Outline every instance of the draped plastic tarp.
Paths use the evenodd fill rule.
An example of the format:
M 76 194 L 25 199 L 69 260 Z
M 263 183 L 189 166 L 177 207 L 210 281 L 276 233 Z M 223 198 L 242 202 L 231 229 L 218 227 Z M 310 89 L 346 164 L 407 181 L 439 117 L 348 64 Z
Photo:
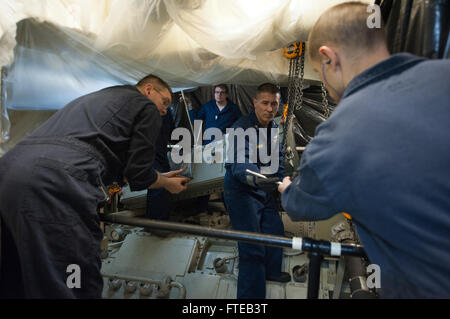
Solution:
M 15 61 L 15 67 L 22 63 L 38 69 L 45 68 L 49 78 L 71 77 L 73 82 L 90 81 L 83 72 L 93 68 L 92 77 L 99 68 L 113 74 L 110 79 L 116 83 L 118 78 L 123 82 L 135 81 L 147 73 L 159 74 L 174 87 L 191 87 L 222 82 L 235 84 L 256 85 L 264 81 L 274 81 L 281 84 L 287 81 L 288 62 L 282 54 L 282 48 L 290 42 L 306 39 L 310 29 L 323 11 L 343 0 L 330 0 L 299 1 L 293 0 L 251 0 L 243 1 L 233 0 L 223 1 L 180 0 L 152 1 L 138 0 L 98 1 L 76 0 L 31 0 L 15 1 L 2 0 L 0 4 L 0 65 L 9 65 Z M 17 28 L 17 23 L 25 18 L 37 19 Z M 20 78 L 10 71 L 7 81 L 18 82 Z M 317 79 L 307 63 L 306 78 Z M 18 47 L 14 46 L 16 31 L 18 36 Z M 28 61 L 32 56 L 36 56 L 32 62 Z M 80 91 L 76 86 L 73 91 Z M 79 67 L 83 71 L 78 74 Z
M 6 90 L 4 90 L 3 80 L 5 72 L 6 72 L 4 68 L 0 68 L 0 158 L 7 150 L 6 146 L 9 139 L 10 129 L 10 123 L 8 113 L 6 108 L 3 104 L 3 101 L 6 101 Z
M 232 84 L 255 85 L 270 81 L 283 85 L 287 84 L 288 61 L 282 55 L 282 48 L 290 42 L 306 40 L 309 31 L 322 12 L 343 0 L 316 0 L 312 1 L 280 0 L 117 0 L 0 0 L 0 67 L 6 66 L 8 73 L 4 80 L 6 91 L 6 107 L 14 109 L 58 109 L 74 98 L 112 84 L 133 83 L 146 74 L 153 73 L 159 75 L 175 88 L 202 86 L 223 82 Z M 306 60 L 305 78 L 318 80 Z
M 427 1 L 419 0 L 376 0 L 381 8 L 386 25 L 388 45 L 391 53 L 405 52 L 409 52 L 416 55 L 434 59 L 439 58 L 450 58 L 450 1 L 446 0 L 431 0 Z

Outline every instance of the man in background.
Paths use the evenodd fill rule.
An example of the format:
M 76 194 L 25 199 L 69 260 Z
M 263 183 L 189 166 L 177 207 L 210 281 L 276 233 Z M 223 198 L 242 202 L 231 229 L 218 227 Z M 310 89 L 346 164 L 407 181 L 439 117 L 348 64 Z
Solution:
M 196 120 L 201 120 L 203 123 L 204 130 L 211 128 L 217 128 L 221 130 L 224 135 L 226 132 L 226 128 L 230 128 L 242 115 L 238 106 L 231 101 L 228 97 L 228 87 L 224 84 L 214 85 L 214 99 L 206 103 L 197 111 L 190 109 L 189 113 L 192 123 Z M 204 145 L 212 142 L 213 139 L 203 141 Z

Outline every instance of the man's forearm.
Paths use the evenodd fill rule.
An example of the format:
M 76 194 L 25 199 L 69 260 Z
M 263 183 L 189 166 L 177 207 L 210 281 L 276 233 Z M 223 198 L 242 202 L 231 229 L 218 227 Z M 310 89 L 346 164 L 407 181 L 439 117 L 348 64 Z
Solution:
M 167 178 L 162 175 L 161 174 L 160 172 L 156 171 L 157 173 L 157 178 L 155 182 L 147 188 L 149 189 L 153 189 L 160 188 L 164 187 L 165 183 L 165 181 Z

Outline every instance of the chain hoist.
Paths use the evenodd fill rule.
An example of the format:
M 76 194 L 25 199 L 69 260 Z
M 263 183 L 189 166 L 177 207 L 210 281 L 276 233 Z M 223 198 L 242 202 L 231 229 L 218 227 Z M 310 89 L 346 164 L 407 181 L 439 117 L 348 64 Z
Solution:
M 294 110 L 298 110 L 301 109 L 303 102 L 303 86 L 304 72 L 305 50 L 305 42 L 296 42 L 285 48 L 285 56 L 290 59 L 289 65 L 288 82 L 288 99 L 287 108 L 285 111 L 285 117 L 283 129 L 283 134 L 282 153 L 285 159 L 289 161 L 294 157 L 294 151 L 287 146 L 287 136 L 288 128 L 291 127 Z
M 305 44 L 306 43 L 302 42 L 302 49 L 301 51 L 299 68 L 300 70 L 300 77 L 295 78 L 298 82 L 298 85 L 296 85 L 296 96 L 295 111 L 300 110 L 303 105 L 303 98 L 304 78 L 304 67 L 305 57 L 304 53 L 305 49 Z

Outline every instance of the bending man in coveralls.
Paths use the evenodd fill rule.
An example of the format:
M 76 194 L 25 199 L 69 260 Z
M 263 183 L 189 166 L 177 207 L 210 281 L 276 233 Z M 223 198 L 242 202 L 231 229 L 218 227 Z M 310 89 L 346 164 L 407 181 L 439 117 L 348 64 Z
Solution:
M 106 191 L 103 185 L 126 178 L 132 191 L 162 187 L 173 193 L 178 193 L 186 189 L 187 178 L 175 176 L 181 172 L 175 171 L 163 175 L 151 168 L 155 153 L 155 142 L 160 130 L 162 116 L 171 102 L 171 89 L 164 81 L 152 74 L 141 80 L 135 87 L 130 85 L 111 87 L 78 98 L 59 111 L 29 136 L 25 138 L 0 159 L 0 214 L 2 221 L 0 292 L 2 297 L 25 298 L 101 298 L 103 280 L 100 272 L 101 262 L 99 254 L 102 236 L 97 209 L 105 201 Z M 72 265 L 80 267 L 80 285 L 69 288 L 67 281 Z
M 277 187 L 276 181 L 280 181 L 283 176 L 282 158 L 278 141 L 277 127 L 273 120 L 277 112 L 280 102 L 280 92 L 278 87 L 269 82 L 258 87 L 256 97 L 254 101 L 254 111 L 238 120 L 232 128 L 246 130 L 245 142 L 239 146 L 239 140 L 243 141 L 242 135 L 237 137 L 229 136 L 229 144 L 234 138 L 234 153 L 228 150 L 224 186 L 224 198 L 233 229 L 275 235 L 284 235 L 284 228 L 273 194 Z M 275 281 L 284 282 L 290 281 L 289 274 L 281 272 L 282 260 L 282 248 L 244 243 L 239 243 L 239 268 L 237 298 L 254 298 L 263 299 L 266 295 L 266 279 Z M 268 180 L 256 177 L 248 173 L 246 169 L 263 174 L 269 172 L 273 175 Z M 270 155 L 270 162 L 263 158 L 263 154 Z M 239 160 L 240 156 L 244 160 Z
M 315 136 L 302 155 L 299 176 L 291 182 L 288 177 L 280 187 L 283 207 L 293 220 L 322 220 L 342 212 L 350 214 L 371 263 L 379 266 L 381 280 L 380 297 L 385 298 L 450 298 L 450 265 L 450 92 L 450 62 L 446 60 L 428 60 L 405 53 L 389 55 L 383 27 L 370 29 L 367 25 L 367 3 L 344 3 L 328 10 L 320 17 L 309 36 L 309 52 L 313 68 L 318 71 L 331 96 L 341 102 L 328 120 L 317 127 Z
M 167 145 L 170 143 L 170 137 L 175 125 L 171 110 L 169 108 L 167 113 L 162 118 L 162 123 L 155 147 L 155 159 L 152 167 L 160 172 L 166 172 L 170 171 L 170 167 L 167 155 L 168 149 Z M 147 194 L 147 198 L 146 217 L 151 219 L 164 220 L 168 220 L 172 206 L 169 192 L 163 188 L 157 188 L 155 189 L 148 189 Z

